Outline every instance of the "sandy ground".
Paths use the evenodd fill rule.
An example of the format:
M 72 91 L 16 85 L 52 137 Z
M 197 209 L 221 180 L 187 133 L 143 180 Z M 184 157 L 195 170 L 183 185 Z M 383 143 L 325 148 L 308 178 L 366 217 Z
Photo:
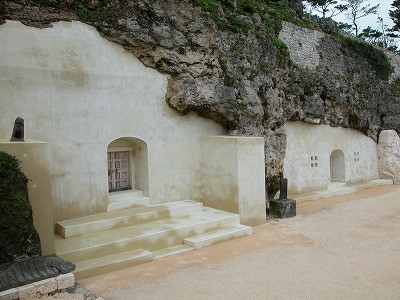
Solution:
M 290 219 L 271 221 L 264 225 L 254 228 L 254 235 L 201 249 L 192 251 L 131 268 L 90 278 L 79 282 L 103 299 L 121 300 L 126 299 L 400 299 L 400 186 L 385 186 L 340 196 L 298 204 L 298 216 Z

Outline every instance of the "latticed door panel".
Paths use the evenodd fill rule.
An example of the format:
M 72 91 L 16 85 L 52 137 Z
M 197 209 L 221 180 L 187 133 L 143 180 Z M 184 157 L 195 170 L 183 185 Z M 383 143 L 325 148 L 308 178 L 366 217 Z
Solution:
M 109 188 L 110 191 L 115 191 L 128 189 L 130 188 L 129 165 L 129 151 L 121 151 L 117 152 L 108 152 L 108 166 Z

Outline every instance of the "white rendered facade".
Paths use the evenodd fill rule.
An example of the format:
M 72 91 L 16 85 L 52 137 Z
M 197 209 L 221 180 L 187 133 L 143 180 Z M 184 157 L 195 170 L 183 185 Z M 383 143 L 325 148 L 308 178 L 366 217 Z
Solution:
M 287 143 L 286 154 L 284 164 L 284 177 L 288 177 L 288 188 L 290 193 L 294 194 L 325 189 L 332 182 L 353 183 L 379 179 L 377 151 L 377 144 L 370 138 L 355 130 L 338 127 L 332 127 L 328 125 L 314 125 L 301 122 L 286 122 L 285 127 L 287 135 Z
M 53 24 L 53 28 L 41 29 L 25 26 L 18 22 L 8 21 L 0 27 L 0 138 L 7 139 L 11 134 L 14 120 L 18 116 L 25 120 L 25 137 L 49 143 L 51 194 L 55 221 L 107 211 L 109 192 L 107 169 L 108 151 L 128 151 L 130 161 L 125 173 L 130 175 L 130 187 L 143 190 L 144 195 L 149 197 L 152 204 L 187 199 L 202 201 L 208 187 L 202 183 L 202 161 L 208 157 L 202 157 L 202 139 L 206 136 L 221 136 L 227 133 L 223 127 L 213 121 L 190 114 L 183 117 L 164 102 L 169 77 L 145 66 L 121 46 L 104 39 L 94 28 L 78 22 L 61 22 Z M 259 192 L 252 192 L 247 201 L 255 201 L 262 206 L 258 209 L 264 213 L 256 223 L 265 222 L 265 193 L 263 185 L 258 187 Z M 264 158 L 257 155 L 258 163 L 263 167 Z M 263 142 L 256 144 L 262 152 Z M 241 159 L 246 155 L 241 149 Z M 254 194 L 262 199 L 253 199 Z M 264 174 L 256 174 L 263 179 Z M 238 182 L 231 181 L 232 186 Z M 252 150 L 247 154 L 252 155 Z

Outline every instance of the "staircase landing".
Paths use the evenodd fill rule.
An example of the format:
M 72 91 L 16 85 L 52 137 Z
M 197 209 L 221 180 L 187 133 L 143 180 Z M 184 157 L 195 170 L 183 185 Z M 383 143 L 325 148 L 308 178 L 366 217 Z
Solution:
M 113 192 L 109 193 L 109 200 L 108 211 L 118 210 L 122 209 L 135 207 L 145 205 L 149 205 L 149 198 L 143 195 L 143 191 L 134 189 L 132 190 L 128 190 L 116 192 Z

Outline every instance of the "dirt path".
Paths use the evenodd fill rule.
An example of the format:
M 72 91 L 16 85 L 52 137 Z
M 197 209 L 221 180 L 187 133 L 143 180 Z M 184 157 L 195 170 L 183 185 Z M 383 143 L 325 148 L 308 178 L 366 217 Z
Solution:
M 298 206 L 298 216 L 290 219 L 269 222 L 256 228 L 253 235 L 221 244 L 201 249 L 131 268 L 95 277 L 80 281 L 84 286 L 105 299 L 293 299 L 400 299 L 400 186 L 384 186 L 348 195 L 333 197 L 317 201 L 302 203 Z

